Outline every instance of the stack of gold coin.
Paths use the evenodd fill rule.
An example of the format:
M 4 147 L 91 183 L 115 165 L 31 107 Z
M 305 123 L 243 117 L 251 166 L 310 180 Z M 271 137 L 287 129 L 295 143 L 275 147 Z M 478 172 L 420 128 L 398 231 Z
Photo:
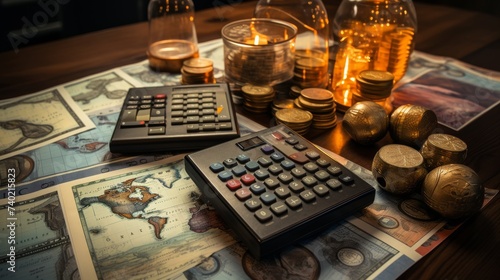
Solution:
M 273 100 L 272 107 L 272 112 L 274 116 L 276 112 L 277 111 L 281 109 L 285 109 L 294 108 L 294 99 L 286 98 L 276 98 Z
M 277 122 L 285 125 L 292 129 L 298 133 L 303 135 L 307 133 L 309 130 L 313 119 L 313 115 L 308 111 L 297 108 L 288 108 L 286 109 L 281 109 L 275 112 L 275 117 Z
M 206 84 L 215 82 L 214 73 L 213 61 L 209 59 L 203 58 L 192 58 L 184 61 L 181 70 L 182 77 L 181 84 Z
M 392 110 L 392 105 L 388 98 L 391 94 L 394 80 L 394 76 L 391 72 L 376 70 L 365 70 L 358 73 L 356 77 L 356 86 L 357 90 L 353 93 L 352 100 L 352 104 L 362 101 L 372 101 L 377 103 L 384 107 L 389 114 Z
M 251 112 L 258 113 L 262 113 L 269 112 L 270 105 L 273 101 L 275 97 L 275 92 L 272 86 L 260 86 L 247 84 L 242 86 L 241 90 L 243 99 L 243 105 L 245 109 Z
M 378 58 L 376 63 L 383 63 L 379 67 L 384 67 L 394 75 L 396 80 L 400 80 L 404 75 L 408 65 L 409 59 L 404 59 L 411 55 L 415 30 L 410 27 L 399 27 L 388 35 L 390 36 L 383 36 L 383 39 L 380 43 L 381 46 L 378 50 Z
M 466 157 L 467 151 L 467 146 L 465 142 L 458 138 L 454 136 L 446 134 L 437 133 L 435 134 L 431 134 L 424 143 L 420 151 L 424 159 L 425 166 L 429 171 L 439 166 L 453 163 L 460 164 L 464 162 Z
M 307 50 L 296 50 L 295 55 L 295 60 L 294 75 L 292 81 L 297 85 L 302 88 L 316 87 L 321 88 L 326 88 L 328 81 L 328 61 L 324 57 L 323 53 Z
M 289 92 L 289 96 L 295 99 L 296 98 L 300 96 L 302 90 L 303 89 L 296 85 L 292 85 Z
M 333 93 L 327 89 L 319 88 L 308 88 L 301 90 L 300 96 L 294 100 L 294 104 L 297 108 L 308 111 L 313 114 L 313 118 L 312 127 L 319 129 L 326 129 L 330 128 L 335 127 L 337 123 L 336 112 L 336 106 L 334 100 Z
M 390 115 L 390 122 L 389 131 L 392 138 L 395 142 L 420 149 L 424 142 L 437 126 L 437 116 L 433 111 L 418 105 L 407 104 L 399 107 Z

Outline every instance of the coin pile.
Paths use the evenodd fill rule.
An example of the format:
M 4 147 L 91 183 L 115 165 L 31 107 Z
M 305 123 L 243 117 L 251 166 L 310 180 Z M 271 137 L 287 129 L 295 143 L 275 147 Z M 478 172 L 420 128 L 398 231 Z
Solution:
M 388 97 L 390 97 L 393 85 L 394 80 L 394 76 L 391 72 L 376 70 L 365 70 L 358 73 L 356 77 L 356 87 L 357 91 L 354 92 L 352 98 L 353 101 L 352 104 L 362 101 L 372 101 L 377 103 L 384 107 L 389 114 L 392 110 L 392 106 Z
M 319 129 L 326 129 L 330 128 L 335 127 L 337 123 L 336 110 L 336 106 L 334 101 L 333 94 L 331 91 L 321 88 L 308 88 L 301 90 L 300 96 L 299 96 L 294 100 L 294 104 L 297 108 L 308 111 L 313 115 L 312 127 Z
M 277 111 L 281 109 L 285 109 L 294 108 L 294 99 L 286 98 L 276 98 L 273 100 L 272 107 L 272 112 L 274 116 L 276 112 Z
M 328 61 L 323 58 L 323 53 L 319 52 L 302 50 L 295 50 L 295 60 L 294 75 L 292 81 L 297 85 L 303 88 L 316 87 L 321 88 L 325 88 L 328 83 Z
M 286 108 L 288 109 L 282 109 L 278 110 L 275 114 L 276 122 L 283 124 L 287 126 L 298 133 L 302 135 L 306 134 L 309 130 L 313 120 L 313 115 L 308 111 L 297 108 Z
M 245 109 L 251 112 L 256 113 L 264 113 L 269 111 L 270 105 L 273 101 L 275 97 L 275 92 L 272 86 L 260 86 L 249 84 L 245 84 L 247 85 L 242 86 L 241 89 L 243 100 L 243 105 Z
M 181 82 L 183 84 L 206 84 L 215 82 L 214 73 L 213 61 L 209 59 L 203 58 L 192 58 L 184 61 L 181 70 L 182 79 Z

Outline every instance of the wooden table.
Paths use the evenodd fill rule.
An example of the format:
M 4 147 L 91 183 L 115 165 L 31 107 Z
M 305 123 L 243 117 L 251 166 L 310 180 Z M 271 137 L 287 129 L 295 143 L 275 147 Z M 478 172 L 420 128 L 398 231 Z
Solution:
M 141 61 L 146 59 L 145 51 L 147 43 L 147 23 L 143 22 L 20 49 L 18 53 L 10 52 L 0 53 L 0 62 L 2 66 L 0 77 L 0 98 L 6 98 L 35 92 L 112 68 Z M 500 271 L 500 203 L 498 195 L 480 214 L 470 219 L 444 242 L 404 273 L 401 279 L 497 279 Z M 418 19 L 418 31 L 416 39 L 416 49 L 430 54 L 452 57 L 477 66 L 500 71 L 500 18 L 468 11 L 415 3 Z M 496 189 L 500 189 L 500 131 L 498 124 L 500 113 L 500 106 L 497 106 L 457 133 L 444 128 L 445 132 L 458 136 L 468 144 L 469 150 L 467 164 L 478 172 L 485 187 Z M 389 135 L 373 146 L 361 146 L 352 142 L 342 130 L 340 121 L 334 129 L 321 133 L 313 133 L 307 137 L 315 143 L 347 158 L 366 168 L 370 168 L 373 156 L 380 147 L 392 142 Z M 226 24 L 232 21 L 251 17 L 256 1 L 250 1 L 201 11 L 196 13 L 195 21 L 200 42 L 220 38 L 220 30 Z M 239 108 L 239 112 L 265 126 L 271 125 L 270 115 L 252 115 Z M 334 15 L 338 4 L 330 4 L 326 6 L 331 19 Z

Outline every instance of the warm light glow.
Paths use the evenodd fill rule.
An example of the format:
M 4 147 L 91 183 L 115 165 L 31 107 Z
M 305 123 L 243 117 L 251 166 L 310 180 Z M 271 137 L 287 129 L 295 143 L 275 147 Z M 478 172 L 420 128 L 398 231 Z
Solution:
M 259 41 L 260 37 L 259 35 L 256 35 L 254 41 L 254 45 L 259 45 Z

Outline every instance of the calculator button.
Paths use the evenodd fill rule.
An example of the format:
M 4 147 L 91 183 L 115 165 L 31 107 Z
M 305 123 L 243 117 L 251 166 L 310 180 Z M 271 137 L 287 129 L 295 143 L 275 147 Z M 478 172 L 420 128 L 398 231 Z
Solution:
M 293 145 L 297 144 L 299 142 L 298 139 L 294 138 L 295 137 L 292 137 L 288 138 L 285 140 L 288 144 Z
M 218 174 L 219 179 L 224 182 L 228 181 L 229 180 L 233 178 L 231 177 L 233 177 L 231 172 L 229 171 L 222 171 L 222 172 Z
M 144 109 L 137 111 L 136 120 L 139 121 L 149 121 L 150 117 L 150 112 L 152 112 L 148 109 L 144 110 Z
M 296 196 L 290 196 L 292 197 L 288 197 L 285 201 L 288 206 L 292 209 L 296 209 L 301 207 L 302 203 L 302 201 Z
M 284 171 L 283 170 L 280 166 L 276 165 L 273 165 L 269 166 L 268 170 L 271 174 L 276 175 L 277 175 Z
M 254 183 L 255 181 L 255 177 L 251 174 L 244 174 L 240 179 L 244 185 L 248 185 L 247 186 Z
M 248 157 L 248 156 L 244 154 L 241 154 L 236 157 L 238 158 L 236 158 L 239 163 L 243 164 L 249 161 L 250 161 L 250 157 Z
M 217 173 L 223 170 L 224 170 L 224 167 L 221 163 L 217 162 L 216 163 L 212 163 L 209 168 L 215 173 Z
M 330 162 L 328 160 L 324 159 L 321 159 L 321 158 L 317 160 L 316 163 L 317 164 L 322 167 L 325 168 L 329 166 L 330 166 Z
M 329 166 L 327 169 L 327 170 L 331 175 L 336 176 L 338 176 L 343 173 L 342 172 L 341 168 L 337 166 Z
M 246 174 L 246 168 L 245 170 L 244 166 L 238 165 L 239 166 L 235 166 L 232 170 L 232 171 L 234 175 L 239 177 L 245 174 Z
M 137 110 L 135 109 L 126 109 L 128 110 L 124 110 L 122 116 L 121 120 L 124 122 L 133 121 L 137 120 L 136 119 Z
M 261 208 L 262 205 L 261 205 L 260 201 L 254 198 L 252 198 L 247 200 L 246 199 L 245 206 L 246 206 L 248 210 L 253 211 L 257 210 L 257 209 Z
M 325 181 L 329 179 L 330 177 L 329 173 L 327 171 L 323 170 L 320 170 L 318 171 L 314 174 L 315 178 L 316 178 L 320 181 Z
M 269 210 L 262 209 L 255 212 L 255 217 L 262 223 L 269 221 L 272 219 L 272 215 Z
M 255 161 L 250 161 L 246 163 L 245 166 L 248 170 L 253 172 L 254 171 L 258 170 L 260 168 L 259 164 Z
M 220 122 L 229 122 L 231 119 L 229 115 L 218 115 L 217 120 Z
M 228 158 L 223 161 L 223 163 L 224 165 L 229 168 L 233 167 L 237 165 L 237 161 L 235 159 L 231 158 Z
M 260 197 L 261 200 L 264 204 L 269 205 L 275 202 L 276 202 L 276 195 L 274 193 L 270 192 L 264 192 Z
M 258 159 L 258 162 L 261 166 L 266 167 L 270 166 L 273 162 L 267 158 L 263 157 L 262 157 Z
M 281 165 L 284 169 L 289 170 L 293 169 L 295 167 L 295 163 L 292 161 L 286 159 L 281 162 Z
M 232 128 L 232 127 L 231 123 L 221 123 L 218 125 L 218 129 L 221 130 L 231 130 Z
M 251 190 L 250 192 L 249 188 L 241 188 L 235 192 L 235 196 L 241 201 L 244 201 L 250 198 L 252 195 Z
M 190 124 L 186 125 L 187 132 L 198 132 L 200 129 L 198 124 Z
M 273 213 L 278 216 L 284 215 L 288 210 L 287 206 L 282 202 L 277 202 L 273 204 L 272 204 L 270 208 Z
M 307 163 L 309 160 L 305 155 L 303 152 L 299 152 L 289 155 L 289 158 L 293 160 L 295 162 L 302 164 Z
M 271 156 L 270 156 L 273 161 L 277 162 L 281 162 L 284 158 L 283 154 L 276 152 L 274 153 L 272 153 Z
M 280 198 L 281 199 L 283 199 L 289 196 L 290 196 L 290 192 L 288 188 L 282 186 L 277 188 L 276 188 L 274 192 L 275 192 L 276 196 Z
M 304 185 L 308 187 L 312 187 L 316 185 L 318 183 L 317 179 L 312 176 L 305 176 L 301 181 Z
M 265 153 L 266 154 L 270 154 L 274 152 L 274 148 L 270 145 L 267 144 L 261 147 L 261 151 Z
M 239 180 L 233 179 L 231 179 L 226 182 L 226 186 L 232 191 L 234 191 L 240 188 L 241 188 L 241 182 Z
M 126 121 L 121 123 L 121 127 L 125 127 L 123 128 L 130 127 L 144 127 L 146 124 L 146 122 L 142 121 Z
M 342 184 L 339 180 L 335 179 L 331 179 L 327 181 L 326 184 L 330 189 L 334 190 L 338 190 L 342 188 Z
M 353 183 L 354 183 L 354 179 L 351 176 L 347 175 L 342 175 L 338 177 L 340 181 L 344 183 L 345 184 L 349 185 Z
M 307 146 L 304 145 L 299 143 L 299 144 L 294 145 L 294 148 L 299 151 L 303 151 L 307 149 Z
M 262 170 L 257 170 L 254 172 L 254 176 L 259 180 L 264 180 L 270 176 L 268 171 Z
M 318 152 L 314 151 L 307 151 L 306 154 L 306 156 L 313 160 L 315 160 L 319 158 L 320 156 Z
M 216 129 L 215 124 L 212 123 L 210 124 L 203 123 L 201 126 L 202 130 L 205 131 L 214 131 Z
M 165 134 L 165 127 L 163 126 L 153 126 L 148 128 L 148 135 L 161 135 Z
M 293 192 L 297 193 L 303 190 L 304 190 L 304 185 L 302 183 L 298 182 L 291 182 L 288 186 Z
M 283 174 L 279 174 L 278 177 L 279 181 L 284 184 L 287 184 L 293 181 L 293 176 L 287 173 L 281 173 Z
M 313 187 L 313 191 L 318 195 L 322 197 L 327 195 L 329 192 L 328 188 L 324 185 L 322 184 L 320 184 Z
M 311 202 L 315 200 L 316 198 L 316 196 L 313 191 L 309 190 L 305 190 L 298 195 L 306 202 Z
M 157 109 L 152 109 L 151 112 L 151 117 L 165 117 L 165 109 L 155 108 Z
M 264 180 L 264 182 L 265 186 L 269 188 L 270 189 L 274 189 L 279 186 L 279 181 L 273 178 L 268 178 Z
M 299 167 L 300 168 L 293 168 L 291 171 L 292 175 L 297 178 L 303 178 L 307 174 L 305 170 L 304 169 Z
M 319 167 L 314 163 L 311 162 L 307 163 L 303 166 L 305 170 L 312 173 L 317 171 L 318 169 L 319 171 Z
M 265 186 L 262 183 L 258 182 L 253 184 L 250 187 L 250 189 L 254 194 L 259 195 L 265 192 L 266 190 Z

